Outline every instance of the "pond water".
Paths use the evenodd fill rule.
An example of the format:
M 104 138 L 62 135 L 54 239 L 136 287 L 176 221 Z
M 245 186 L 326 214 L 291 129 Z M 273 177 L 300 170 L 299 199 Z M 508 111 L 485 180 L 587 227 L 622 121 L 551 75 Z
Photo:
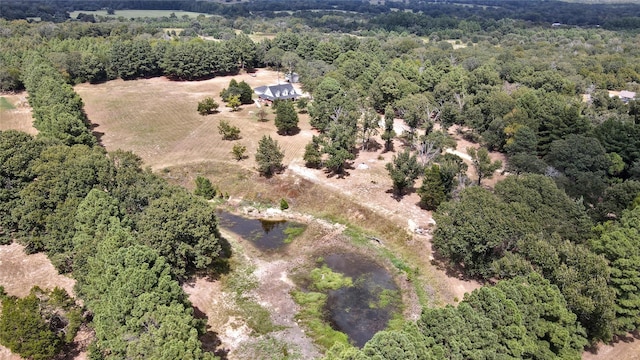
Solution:
M 291 225 L 285 220 L 278 221 L 246 218 L 241 216 L 218 210 L 217 214 L 219 225 L 224 229 L 234 233 L 246 240 L 251 242 L 253 246 L 264 252 L 275 252 L 287 245 L 285 242 L 287 235 L 284 230 Z
M 353 279 L 353 286 L 340 288 L 329 292 L 325 310 L 330 324 L 335 329 L 345 333 L 356 346 L 361 347 L 378 332 L 385 329 L 390 319 L 397 310 L 400 303 L 400 293 L 390 273 L 383 267 L 366 257 L 351 253 L 336 253 L 324 256 L 324 262 L 332 271 L 341 273 Z

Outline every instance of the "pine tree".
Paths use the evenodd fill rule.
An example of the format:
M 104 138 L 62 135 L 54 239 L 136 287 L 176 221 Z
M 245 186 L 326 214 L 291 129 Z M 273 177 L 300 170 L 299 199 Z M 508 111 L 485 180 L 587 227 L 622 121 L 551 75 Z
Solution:
M 385 111 L 384 119 L 385 119 L 384 131 L 381 136 L 385 143 L 385 151 L 390 151 L 392 148 L 392 143 L 393 139 L 396 135 L 395 130 L 394 132 L 393 125 L 394 111 L 392 107 L 388 106 Z
M 426 169 L 421 187 L 418 190 L 421 200 L 420 201 L 420 205 L 427 210 L 436 210 L 440 203 L 446 200 L 446 195 L 440 172 L 440 167 L 434 164 L 429 168 Z
M 283 168 L 282 160 L 284 159 L 284 154 L 279 146 L 277 141 L 268 136 L 264 135 L 259 142 L 257 152 L 255 157 L 260 174 L 268 177 Z
M 298 125 L 299 119 L 297 114 L 291 101 L 283 100 L 285 101 L 277 101 L 275 108 L 276 111 L 275 124 L 280 134 L 288 135 L 292 132 L 298 129 Z

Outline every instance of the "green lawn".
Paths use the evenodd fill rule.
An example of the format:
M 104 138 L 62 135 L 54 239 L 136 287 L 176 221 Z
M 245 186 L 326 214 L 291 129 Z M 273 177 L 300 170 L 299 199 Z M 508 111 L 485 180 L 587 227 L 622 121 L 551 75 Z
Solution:
M 12 103 L 8 101 L 5 97 L 0 97 L 0 110 L 10 110 L 15 108 Z

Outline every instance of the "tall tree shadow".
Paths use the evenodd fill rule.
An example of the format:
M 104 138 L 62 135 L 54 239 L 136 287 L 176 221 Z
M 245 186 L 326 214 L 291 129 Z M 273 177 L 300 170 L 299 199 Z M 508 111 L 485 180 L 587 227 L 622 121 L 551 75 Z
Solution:
M 229 349 L 222 347 L 222 342 L 219 337 L 217 332 L 211 330 L 210 326 L 207 324 L 205 333 L 199 336 L 199 340 L 200 340 L 202 344 L 202 348 L 204 351 L 212 353 L 220 359 L 223 360 L 227 360 L 228 358 Z M 206 321 L 208 320 L 208 316 L 198 308 L 199 307 L 194 306 L 194 317 L 198 319 Z

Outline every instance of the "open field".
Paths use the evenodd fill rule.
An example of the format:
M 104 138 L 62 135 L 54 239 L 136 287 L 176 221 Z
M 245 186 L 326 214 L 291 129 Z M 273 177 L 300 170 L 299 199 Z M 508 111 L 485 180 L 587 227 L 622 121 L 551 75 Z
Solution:
M 26 92 L 22 93 L 14 94 L 5 94 L 1 95 L 4 106 L 0 107 L 0 130 L 4 130 L 13 129 L 25 132 L 34 135 L 38 132 L 32 125 L 31 109 L 26 100 Z
M 70 12 L 70 19 L 77 19 L 78 14 L 82 13 L 97 16 L 101 16 L 113 18 L 123 17 L 127 19 L 132 18 L 142 18 L 147 17 L 151 18 L 168 17 L 173 13 L 179 18 L 186 15 L 191 18 L 195 18 L 201 15 L 208 17 L 213 15 L 177 10 L 115 10 L 114 15 L 109 15 L 106 10 L 87 11 L 76 11 Z
M 89 120 L 96 125 L 95 132 L 100 134 L 100 140 L 107 150 L 123 149 L 132 151 L 141 156 L 146 164 L 156 170 L 171 166 L 211 160 L 232 161 L 231 149 L 236 142 L 246 146 L 249 157 L 236 164 L 250 168 L 254 166 L 254 156 L 261 135 L 269 135 L 276 139 L 284 151 L 286 163 L 303 154 L 304 148 L 313 135 L 306 115 L 301 116 L 300 126 L 301 132 L 295 136 L 282 136 L 278 135 L 273 121 L 275 117 L 268 106 L 269 121 L 259 122 L 255 115 L 259 108 L 256 104 L 244 105 L 236 113 L 225 107 L 219 95 L 233 77 L 239 82 L 244 80 L 252 87 L 277 83 L 278 75 L 273 71 L 259 70 L 254 75 L 244 74 L 231 77 L 221 77 L 195 82 L 176 82 L 161 78 L 127 81 L 118 80 L 98 85 L 81 84 L 75 88 L 84 100 Z M 241 129 L 241 139 L 236 141 L 223 141 L 217 127 L 222 119 Z M 202 116 L 197 113 L 197 102 L 210 95 L 221 105 L 217 114 Z

